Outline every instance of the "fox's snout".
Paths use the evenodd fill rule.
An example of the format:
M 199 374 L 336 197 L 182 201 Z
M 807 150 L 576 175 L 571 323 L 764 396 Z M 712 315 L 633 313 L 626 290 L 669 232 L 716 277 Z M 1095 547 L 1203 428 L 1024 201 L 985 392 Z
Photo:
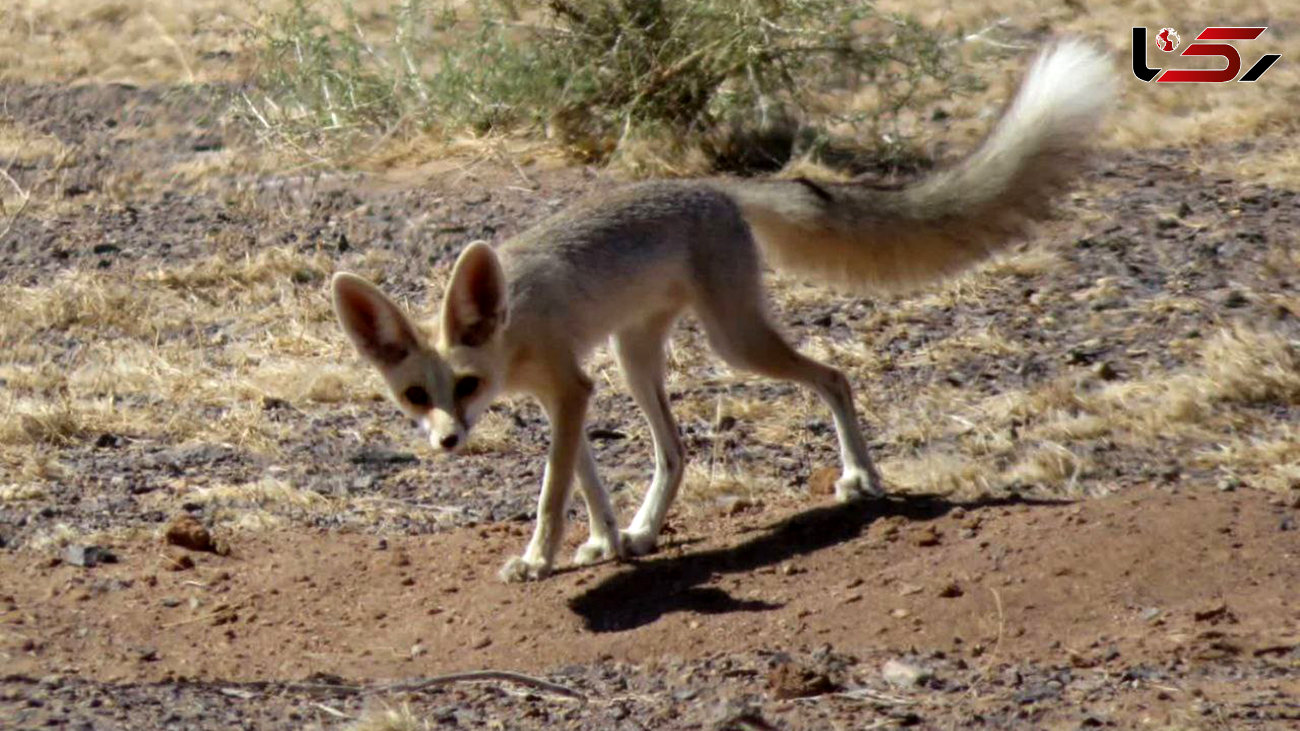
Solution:
M 467 429 L 455 419 L 443 414 L 434 413 L 427 418 L 421 420 L 421 427 L 428 435 L 431 446 L 441 452 L 451 454 L 457 453 L 463 447 L 467 440 Z

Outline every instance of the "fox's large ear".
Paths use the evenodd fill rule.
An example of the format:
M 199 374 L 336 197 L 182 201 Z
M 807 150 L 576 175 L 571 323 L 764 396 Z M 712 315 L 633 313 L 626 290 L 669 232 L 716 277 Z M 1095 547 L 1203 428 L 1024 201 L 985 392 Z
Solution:
M 443 335 L 453 344 L 475 347 L 484 344 L 505 324 L 507 316 L 507 298 L 505 278 L 496 254 L 488 244 L 480 241 L 470 244 L 460 255 L 454 267 L 443 306 L 442 317 Z
M 374 364 L 382 367 L 396 365 L 419 347 L 419 340 L 414 327 L 406 315 L 376 287 L 365 279 L 346 272 L 339 272 L 334 275 L 332 283 L 334 309 L 341 325 L 359 352 Z

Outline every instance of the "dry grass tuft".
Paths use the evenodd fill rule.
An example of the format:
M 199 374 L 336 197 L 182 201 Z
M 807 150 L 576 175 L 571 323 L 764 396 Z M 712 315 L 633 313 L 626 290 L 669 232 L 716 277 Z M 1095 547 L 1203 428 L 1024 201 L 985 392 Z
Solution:
M 0 307 L 10 315 L 0 322 L 0 376 L 8 385 L 0 395 L 0 412 L 8 415 L 0 429 L 0 446 L 67 445 L 106 432 L 171 442 L 195 439 L 235 444 L 254 451 L 274 452 L 287 427 L 267 418 L 261 405 L 265 398 L 306 404 L 372 400 L 380 395 L 379 383 L 352 357 L 337 336 L 323 283 L 331 266 L 322 256 L 280 248 L 233 261 L 215 257 L 185 266 L 133 276 L 99 272 L 72 272 L 44 285 L 0 287 Z M 69 357 L 50 359 L 51 347 L 69 340 L 81 343 Z
M 1283 404 L 1300 404 L 1300 342 L 1290 340 L 1275 332 L 1261 331 L 1240 325 L 1217 332 L 1207 341 L 1201 354 L 1199 391 L 1212 400 L 1254 404 L 1272 402 Z
M 1270 489 L 1291 489 L 1300 473 L 1300 446 L 1295 429 L 1272 418 L 1266 406 L 1286 407 L 1300 403 L 1300 354 L 1297 343 L 1280 332 L 1237 324 L 1223 328 L 1205 339 L 1193 364 L 1177 372 L 1157 371 L 1143 378 L 1100 384 L 1090 376 L 1069 375 L 1027 390 L 976 400 L 962 397 L 959 389 L 933 388 L 883 415 L 883 439 L 913 447 L 914 456 L 885 461 L 882 468 L 887 480 L 912 492 L 968 494 L 1031 486 L 1058 494 L 1086 493 L 1092 465 L 1086 449 L 1101 439 L 1141 452 L 1181 441 L 1197 451 L 1194 463 Z
M 238 79 L 248 70 L 240 60 L 248 25 L 256 16 L 258 6 L 273 8 L 284 6 L 283 0 L 250 3 L 206 0 L 12 0 L 0 9 L 0 79 L 30 83 L 54 81 L 85 81 L 141 84 L 160 83 L 200 83 Z
M 0 486 L 0 504 L 7 504 L 44 499 L 48 493 L 43 486 L 32 484 L 10 484 Z
M 342 502 L 333 500 L 309 489 L 303 489 L 284 479 L 268 476 L 254 482 L 235 484 L 221 484 L 205 487 L 197 486 L 179 495 L 186 501 L 207 506 L 210 518 L 215 524 L 237 530 L 254 531 L 272 530 L 284 526 L 286 516 L 296 517 L 337 515 L 346 512 L 349 506 Z
M 892 490 L 896 489 L 907 493 L 946 496 L 952 496 L 958 498 L 989 494 L 999 486 L 990 480 L 994 477 L 987 465 L 962 454 L 936 449 L 924 451 L 913 457 L 888 459 L 882 461 L 880 468 Z

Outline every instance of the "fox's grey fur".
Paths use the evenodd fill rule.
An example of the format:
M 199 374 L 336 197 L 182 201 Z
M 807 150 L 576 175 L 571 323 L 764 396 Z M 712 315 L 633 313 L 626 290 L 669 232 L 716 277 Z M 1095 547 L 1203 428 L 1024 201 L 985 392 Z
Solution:
M 665 341 L 675 320 L 687 309 L 696 314 L 717 354 L 735 367 L 807 385 L 822 397 L 834 415 L 844 469 L 835 490 L 842 501 L 884 494 L 857 421 L 849 383 L 840 372 L 796 353 L 767 321 L 760 272 L 765 262 L 857 291 L 911 288 L 962 270 L 1013 242 L 1079 172 L 1091 136 L 1114 90 L 1105 57 L 1085 44 L 1066 40 L 1041 54 L 1000 121 L 975 153 L 951 169 L 896 190 L 803 181 L 698 180 L 635 184 L 577 205 L 495 249 L 478 242 L 463 251 L 453 271 L 435 340 L 426 343 L 404 313 L 366 280 L 341 272 L 333 280 L 335 307 L 343 327 L 362 354 L 382 372 L 398 405 L 428 429 L 434 447 L 455 452 L 490 401 L 502 392 L 528 392 L 540 401 L 552 425 L 552 442 L 538 507 L 536 530 L 523 556 L 511 559 L 500 572 L 507 581 L 544 577 L 555 566 L 571 484 L 576 475 L 591 515 L 591 536 L 575 557 L 580 563 L 652 551 L 682 477 L 685 455 L 663 386 Z M 593 385 L 582 369 L 583 357 L 607 337 L 654 437 L 656 471 L 643 503 L 627 529 L 620 532 L 582 428 Z

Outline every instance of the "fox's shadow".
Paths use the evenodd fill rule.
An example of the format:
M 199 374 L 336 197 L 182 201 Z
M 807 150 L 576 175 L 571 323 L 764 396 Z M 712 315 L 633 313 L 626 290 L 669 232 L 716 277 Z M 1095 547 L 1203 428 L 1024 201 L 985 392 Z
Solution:
M 673 612 L 690 611 L 709 614 L 742 611 L 764 611 L 779 608 L 778 604 L 757 600 L 740 600 L 729 595 L 721 588 L 706 585 L 717 574 L 747 572 L 855 539 L 876 520 L 899 515 L 911 521 L 935 520 L 958 506 L 971 509 L 1013 504 L 1063 504 L 1068 501 L 1033 500 L 1019 497 L 987 499 L 973 502 L 955 502 L 933 497 L 907 497 L 862 503 L 840 504 L 811 508 L 761 529 L 763 533 L 737 546 L 675 556 L 637 560 L 631 567 L 608 578 L 569 601 L 569 607 L 583 619 L 587 629 L 596 632 L 617 632 L 641 627 Z

